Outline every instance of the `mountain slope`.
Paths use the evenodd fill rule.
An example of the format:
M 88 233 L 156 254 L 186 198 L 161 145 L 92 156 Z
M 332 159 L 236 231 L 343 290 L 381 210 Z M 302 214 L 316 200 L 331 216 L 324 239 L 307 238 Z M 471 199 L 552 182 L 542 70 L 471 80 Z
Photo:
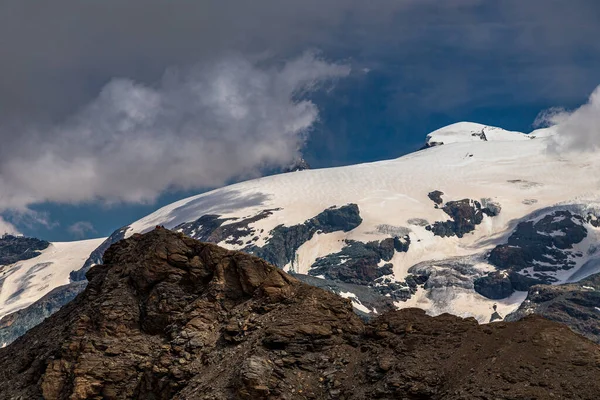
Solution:
M 97 239 L 74 242 L 64 242 L 50 243 L 28 238 L 11 238 L 11 243 L 15 241 L 26 243 L 24 249 L 33 249 L 41 246 L 40 250 L 26 252 L 27 256 L 18 255 L 21 251 L 14 252 L 12 258 L 6 258 L 12 264 L 0 265 L 0 319 L 9 314 L 27 307 L 47 294 L 55 288 L 70 283 L 69 276 L 71 271 L 79 269 L 92 251 L 99 246 L 103 239 Z M 5 238 L 0 241 L 0 245 L 7 240 Z M 42 246 L 36 244 L 42 243 Z
M 495 309 L 502 316 L 514 311 L 524 299 L 530 285 L 542 283 L 560 283 L 581 275 L 580 270 L 587 261 L 595 258 L 594 251 L 599 232 L 597 226 L 599 181 L 594 172 L 600 165 L 594 154 L 582 155 L 555 154 L 547 150 L 552 138 L 552 129 L 536 131 L 528 135 L 472 123 L 458 123 L 429 134 L 428 142 L 444 143 L 394 160 L 335 168 L 294 172 L 243 182 L 174 203 L 130 225 L 125 236 L 148 231 L 158 224 L 181 231 L 195 238 L 258 255 L 290 272 L 340 282 L 366 286 L 397 308 L 420 306 L 433 315 L 448 312 L 462 316 L 473 316 L 481 322 L 488 322 Z M 312 222 L 326 217 L 336 209 L 337 215 L 353 226 L 320 228 Z M 378 309 L 366 307 L 355 292 L 351 298 L 358 309 L 373 313 Z M 546 241 L 552 246 L 562 237 L 560 247 L 553 251 L 544 251 Z M 534 239 L 532 245 L 518 241 L 524 232 Z M 507 251 L 517 241 L 520 249 Z M 492 250 L 498 256 L 489 260 L 488 255 Z M 513 264 L 515 257 L 521 257 L 521 263 Z
M 66 399 L 268 399 L 344 398 L 349 399 L 391 398 L 468 399 L 475 397 L 505 399 L 546 397 L 594 399 L 600 390 L 600 347 L 562 326 L 535 316 L 516 323 L 499 323 L 481 327 L 474 320 L 445 315 L 433 318 L 415 309 L 390 312 L 366 325 L 354 314 L 348 300 L 302 283 L 259 258 L 196 241 L 163 228 L 143 235 L 136 235 L 109 248 L 105 255 L 105 264 L 94 267 L 87 273 L 90 282 L 82 295 L 8 347 L 0 350 L 0 399 L 27 398 Z
M 600 221 L 599 193 L 600 180 L 595 172 L 600 166 L 600 159 L 593 154 L 558 154 L 548 150 L 553 141 L 553 128 L 525 134 L 472 123 L 456 123 L 427 135 L 427 149 L 393 160 L 327 169 L 297 171 L 239 183 L 176 202 L 116 231 L 92 253 L 80 269 L 69 274 L 73 282 L 85 281 L 86 270 L 102 261 L 102 254 L 111 244 L 131 235 L 148 231 L 159 225 L 182 232 L 194 238 L 256 255 L 311 284 L 328 289 L 350 299 L 359 314 L 373 316 L 391 309 L 418 307 L 435 316 L 446 312 L 463 317 L 472 316 L 482 323 L 500 319 L 518 308 L 533 285 L 575 282 L 600 271 L 597 250 Z
M 541 315 L 551 320 L 563 323 L 569 326 L 575 331 L 600 344 L 600 274 L 594 274 L 575 283 L 570 283 L 559 285 L 537 285 L 530 288 L 526 299 L 517 310 L 506 317 L 506 321 L 516 321 L 532 314 Z

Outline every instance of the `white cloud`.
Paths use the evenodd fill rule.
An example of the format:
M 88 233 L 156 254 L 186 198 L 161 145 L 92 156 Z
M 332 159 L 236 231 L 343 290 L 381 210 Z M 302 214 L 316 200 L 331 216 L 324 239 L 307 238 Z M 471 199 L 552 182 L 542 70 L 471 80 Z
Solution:
M 79 221 L 68 227 L 68 230 L 75 238 L 80 239 L 86 237 L 86 235 L 96 232 L 92 223 L 87 221 Z
M 42 202 L 78 203 L 98 200 L 106 202 L 151 202 L 163 191 L 174 188 L 183 189 L 219 186 L 234 178 L 256 176 L 262 168 L 284 166 L 297 156 L 311 128 L 318 118 L 318 109 L 311 101 L 297 98 L 299 94 L 315 89 L 322 82 L 347 76 L 350 70 L 349 66 L 326 62 L 311 52 L 277 66 L 258 64 L 240 56 L 228 56 L 220 61 L 185 69 L 169 69 L 157 85 L 150 87 L 125 79 L 114 79 L 104 87 L 98 97 L 62 124 L 42 129 L 38 127 L 21 127 L 23 135 L 14 135 L 11 144 L 0 149 L 0 210 L 21 209 L 25 206 Z
M 0 218 L 0 237 L 5 234 L 18 234 L 20 233 L 16 228 L 15 226 L 5 220 L 1 217 Z
M 542 126 L 553 126 L 556 131 L 554 138 L 554 142 L 551 146 L 551 150 L 560 151 L 597 151 L 600 147 L 600 85 L 593 92 L 589 98 L 588 102 L 575 110 L 569 111 L 559 108 L 555 108 L 542 112 L 536 120 L 535 125 Z

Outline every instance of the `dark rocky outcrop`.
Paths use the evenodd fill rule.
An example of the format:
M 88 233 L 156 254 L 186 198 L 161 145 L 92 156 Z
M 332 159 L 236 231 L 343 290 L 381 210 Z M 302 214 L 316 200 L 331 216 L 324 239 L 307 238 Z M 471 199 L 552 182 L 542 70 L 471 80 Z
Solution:
M 595 399 L 600 390 L 600 347 L 559 324 L 534 316 L 515 323 L 501 322 L 481 327 L 474 319 L 463 319 L 446 314 L 434 318 L 417 309 L 389 312 L 365 325 L 352 311 L 349 301 L 317 288 L 306 285 L 256 257 L 202 243 L 161 228 L 144 235 L 136 235 L 111 247 L 105 254 L 105 265 L 94 266 L 88 273 L 89 285 L 75 300 L 0 352 L 0 399 L 241 399 L 474 399 L 566 398 Z
M 569 211 L 556 211 L 544 216 L 538 220 L 520 222 L 508 239 L 506 244 L 496 246 L 489 254 L 489 262 L 500 270 L 475 280 L 475 290 L 483 296 L 493 299 L 499 299 L 507 297 L 515 291 L 527 291 L 531 286 L 539 284 L 550 284 L 556 282 L 556 278 L 545 273 L 571 269 L 576 265 L 574 259 L 583 255 L 573 251 L 573 245 L 582 241 L 587 235 L 584 218 Z M 531 269 L 531 272 L 525 272 L 524 269 Z
M 492 217 L 498 215 L 500 208 L 496 205 L 482 207 L 479 201 L 468 199 L 464 199 L 456 201 L 448 201 L 441 209 L 452 218 L 446 221 L 437 221 L 432 225 L 427 226 L 426 229 L 432 231 L 435 235 L 443 237 L 457 236 L 461 238 L 467 233 L 474 231 L 477 225 L 481 224 L 485 215 Z
M 355 308 L 354 311 L 366 321 L 371 319 L 382 313 L 396 309 L 393 302 L 400 299 L 393 296 L 386 296 L 382 286 L 374 287 L 354 284 L 314 277 L 309 275 L 295 274 L 290 274 L 294 277 L 310 285 L 338 294 L 346 294 L 351 293 L 354 297 L 351 299 L 371 310 L 376 310 L 378 314 L 372 313 L 366 313 Z
M 490 263 L 501 269 L 520 271 L 531 266 L 534 271 L 555 271 L 559 269 L 571 269 L 575 264 L 572 257 L 577 255 L 569 250 L 576 244 L 582 241 L 587 235 L 587 231 L 584 225 L 584 219 L 580 216 L 567 211 L 555 211 L 536 221 L 527 221 L 519 223 L 514 231 L 510 236 L 506 244 L 500 245 L 493 249 L 489 256 Z
M 586 217 L 586 221 L 594 227 L 598 228 L 599 226 L 600 228 L 600 219 L 597 215 L 589 213 Z
M 436 205 L 440 205 L 443 204 L 443 200 L 442 197 L 444 194 L 444 193 L 438 190 L 436 190 L 429 193 L 428 194 L 429 199 L 433 201 Z
M 300 246 L 312 238 L 316 232 L 328 233 L 339 231 L 347 232 L 359 226 L 362 220 L 358 206 L 354 203 L 338 207 L 331 207 L 301 224 L 290 226 L 279 225 L 270 232 L 270 237 L 265 245 L 261 247 L 255 245 L 259 234 L 250 224 L 257 222 L 270 216 L 279 209 L 264 210 L 253 216 L 231 222 L 232 218 L 224 218 L 218 215 L 205 215 L 193 222 L 181 224 L 173 229 L 196 239 L 212 243 L 220 243 L 224 241 L 229 244 L 243 246 L 242 251 L 257 255 L 266 260 L 282 268 L 293 260 L 296 252 Z M 254 237 L 244 243 L 242 238 Z
M 485 297 L 492 299 L 502 299 L 510 296 L 516 291 L 527 291 L 531 286 L 539 283 L 539 280 L 522 275 L 516 272 L 496 271 L 490 273 L 487 275 L 479 278 L 474 281 L 474 290 Z
M 33 258 L 39 256 L 41 251 L 47 248 L 50 244 L 49 242 L 39 239 L 20 236 L 4 235 L 0 237 L 0 266 L 12 264 L 16 262 Z
M 337 231 L 342 231 L 347 232 L 359 226 L 362 222 L 357 204 L 348 204 L 340 207 L 330 207 L 319 214 L 315 217 L 308 220 L 302 224 L 287 226 L 282 225 L 278 226 L 271 231 L 271 236 L 263 247 L 251 246 L 243 250 L 251 254 L 254 254 L 271 263 L 281 268 L 293 261 L 297 250 L 303 244 L 310 240 L 316 232 L 327 233 L 331 233 Z
M 408 272 L 412 274 L 415 278 L 418 277 L 418 284 L 423 284 L 424 288 L 429 290 L 436 289 L 446 290 L 453 287 L 467 289 L 472 289 L 473 285 L 473 277 L 478 275 L 478 271 L 473 264 L 459 258 L 436 261 L 426 261 L 415 265 L 409 268 Z
M 479 137 L 482 141 L 488 141 L 487 137 L 485 133 L 485 129 L 482 129 L 481 132 L 476 132 L 471 134 L 471 136 L 475 137 Z
M 531 314 L 541 315 L 551 320 L 565 324 L 578 333 L 600 344 L 600 274 L 594 274 L 576 283 L 557 285 L 537 285 L 530 288 L 526 299 L 521 305 L 518 310 L 507 316 L 505 320 L 512 321 L 519 320 Z
M 235 222 L 230 222 L 223 226 L 225 222 L 236 220 L 235 218 L 222 218 L 221 216 L 208 214 L 201 217 L 195 221 L 178 225 L 173 229 L 198 240 L 213 243 L 219 243 L 224 241 L 229 244 L 243 246 L 244 244 L 249 245 L 253 242 L 251 241 L 244 243 L 242 238 L 246 237 L 253 236 L 258 240 L 256 229 L 252 228 L 250 224 L 257 222 L 270 216 L 279 209 L 270 209 L 262 211 L 251 217 L 245 218 Z
M 104 253 L 112 244 L 116 243 L 124 238 L 129 226 L 125 226 L 113 232 L 105 241 L 100 244 L 100 246 L 93 251 L 85 262 L 81 269 L 70 272 L 70 280 L 74 282 L 86 281 L 86 274 L 92 266 L 102 263 Z
M 311 167 L 307 161 L 302 157 L 301 157 L 296 160 L 290 165 L 281 172 L 287 173 L 285 172 L 293 172 L 312 169 L 311 168 Z
M 317 259 L 311 267 L 309 274 L 313 276 L 323 276 L 327 279 L 335 280 L 358 285 L 372 285 L 376 279 L 384 276 L 393 274 L 392 264 L 388 263 L 380 267 L 379 265 L 381 261 L 390 261 L 396 252 L 407 252 L 410 245 L 410 238 L 407 236 L 402 239 L 397 237 L 389 238 L 379 241 L 374 241 L 366 243 L 352 240 L 345 240 L 345 246 L 340 252 L 328 255 Z
M 440 146 L 444 144 L 443 142 L 438 142 L 427 140 L 426 143 L 418 150 L 425 150 L 433 147 Z

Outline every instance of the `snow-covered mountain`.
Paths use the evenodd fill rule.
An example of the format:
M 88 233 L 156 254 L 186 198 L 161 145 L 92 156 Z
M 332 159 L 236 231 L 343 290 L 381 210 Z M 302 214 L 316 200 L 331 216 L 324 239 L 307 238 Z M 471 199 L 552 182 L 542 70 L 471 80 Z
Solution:
M 538 130 L 528 134 L 472 123 L 457 123 L 430 133 L 425 140 L 429 148 L 397 159 L 344 167 L 302 171 L 266 177 L 233 185 L 173 203 L 130 225 L 124 235 L 145 232 L 159 225 L 181 231 L 193 237 L 256 254 L 291 272 L 323 279 L 321 283 L 352 299 L 358 310 L 377 313 L 377 305 L 386 307 L 376 295 L 387 299 L 387 305 L 400 308 L 418 306 L 433 314 L 445 312 L 477 318 L 481 322 L 489 321 L 494 311 L 503 316 L 515 310 L 526 297 L 528 287 L 536 283 L 561 283 L 580 279 L 599 271 L 594 260 L 598 233 L 597 225 L 599 180 L 595 174 L 600 162 L 594 154 L 560 155 L 547 150 L 552 140 L 553 129 Z M 369 288 L 369 295 L 352 290 L 357 286 Z
M 327 288 L 351 299 L 357 310 L 366 313 L 377 313 L 388 308 L 420 307 L 435 315 L 446 312 L 462 316 L 472 316 L 484 323 L 515 311 L 526 297 L 528 288 L 535 284 L 556 284 L 577 281 L 600 271 L 600 263 L 596 254 L 600 222 L 599 179 L 596 173 L 600 160 L 595 154 L 558 154 L 548 150 L 554 131 L 550 128 L 526 134 L 473 123 L 457 123 L 428 134 L 425 149 L 393 160 L 335 168 L 296 171 L 239 183 L 173 203 L 117 231 L 96 250 L 78 272 L 70 273 L 73 281 L 83 280 L 86 269 L 100 261 L 102 253 L 111 243 L 134 234 L 146 232 L 159 225 L 182 232 L 195 238 L 255 254 L 315 285 Z
M 70 272 L 81 268 L 90 253 L 102 243 L 104 239 L 98 239 L 70 242 L 61 242 L 51 243 L 29 238 L 10 236 L 5 236 L 0 239 L 0 345 L 6 343 L 4 331 L 11 327 L 14 331 L 14 313 L 24 309 L 39 301 L 53 291 L 70 283 Z M 45 317 L 59 308 L 61 304 L 44 311 L 44 315 L 34 321 L 33 325 L 39 323 Z

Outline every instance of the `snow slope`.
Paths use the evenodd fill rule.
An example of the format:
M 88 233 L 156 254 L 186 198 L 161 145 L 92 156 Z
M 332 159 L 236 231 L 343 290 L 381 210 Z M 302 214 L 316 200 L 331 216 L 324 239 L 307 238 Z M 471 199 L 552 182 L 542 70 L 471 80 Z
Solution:
M 104 239 L 94 239 L 82 241 L 53 243 L 38 256 L 31 259 L 0 267 L 0 319 L 4 316 L 28 306 L 41 298 L 55 288 L 69 283 L 69 273 L 80 268 L 93 250 L 99 246 Z
M 408 275 L 410 267 L 423 262 L 434 263 L 458 257 L 472 257 L 474 269 L 485 273 L 494 269 L 485 259 L 485 253 L 506 240 L 518 222 L 533 216 L 565 208 L 581 212 L 596 212 L 599 208 L 600 177 L 596 172 L 600 166 L 600 157 L 594 154 L 557 154 L 547 151 L 553 134 L 551 129 L 536 131 L 529 135 L 471 123 L 458 123 L 433 132 L 427 136 L 427 141 L 442 144 L 392 160 L 335 168 L 302 171 L 266 177 L 236 184 L 173 203 L 132 224 L 126 235 L 145 232 L 157 225 L 173 228 L 185 222 L 193 221 L 206 214 L 215 214 L 225 218 L 247 218 L 268 209 L 275 209 L 269 217 L 250 224 L 259 235 L 257 245 L 262 247 L 269 239 L 269 232 L 279 225 L 290 226 L 303 223 L 329 207 L 353 203 L 358 205 L 363 222 L 351 231 L 318 234 L 298 249 L 292 269 L 307 274 L 316 259 L 340 250 L 344 240 L 368 241 L 381 240 L 390 236 L 385 231 L 390 227 L 409 234 L 411 244 L 408 252 L 396 252 L 393 257 L 393 279 L 402 280 Z M 428 198 L 428 193 L 435 190 L 443 191 L 444 201 L 466 199 L 490 199 L 501 206 L 501 214 L 492 218 L 487 216 L 475 230 L 461 238 L 436 236 L 423 225 L 448 220 L 448 215 Z M 482 322 L 488 319 L 494 302 L 467 288 L 458 289 L 451 287 L 441 291 L 422 288 L 408 301 L 395 303 L 397 307 L 420 306 L 435 314 L 446 312 L 478 318 Z M 517 293 L 498 303 L 498 310 L 505 314 L 514 310 L 524 299 L 525 293 Z M 576 267 L 555 274 L 559 281 L 566 281 L 584 265 L 587 257 L 576 259 Z M 588 224 L 589 236 L 579 247 L 581 252 L 586 254 L 597 239 L 597 230 Z M 254 233 L 235 243 L 223 241 L 219 245 L 241 250 Z M 485 140 L 479 136 L 483 131 Z
M 466 122 L 460 122 L 439 129 L 427 135 L 426 140 L 426 144 L 447 144 L 460 142 L 483 141 L 509 141 L 530 140 L 531 136 L 519 132 L 509 131 L 496 127 L 492 127 L 476 123 Z

